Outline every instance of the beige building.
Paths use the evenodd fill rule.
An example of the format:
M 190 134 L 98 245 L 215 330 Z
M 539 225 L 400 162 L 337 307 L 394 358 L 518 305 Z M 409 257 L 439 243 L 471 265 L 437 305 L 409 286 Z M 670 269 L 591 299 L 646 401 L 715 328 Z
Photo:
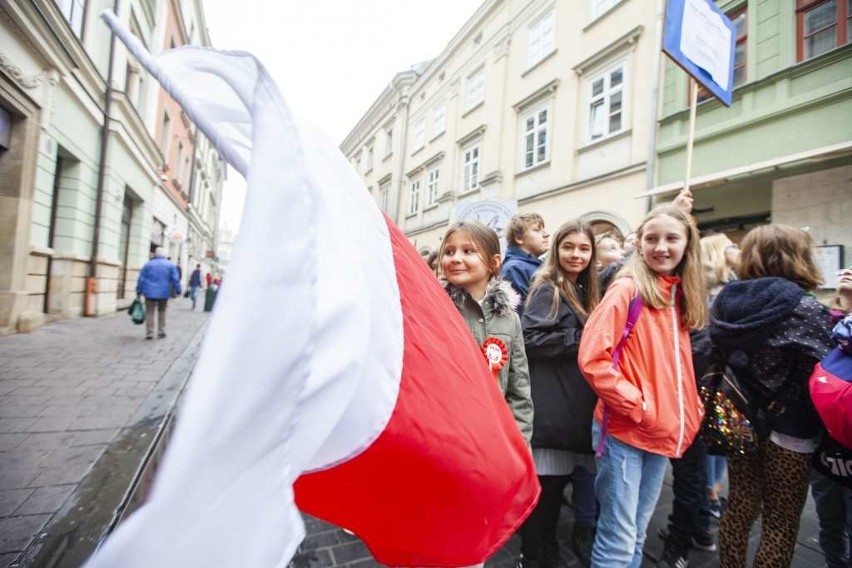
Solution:
M 403 229 L 415 246 L 422 250 L 436 247 L 459 206 L 489 199 L 516 202 L 520 212 L 537 211 L 551 229 L 572 218 L 582 217 L 602 230 L 613 227 L 625 234 L 642 219 L 649 201 L 635 198 L 650 186 L 646 170 L 655 118 L 648 110 L 655 106 L 652 84 L 657 61 L 655 18 L 656 3 L 649 0 L 585 0 L 579 3 L 550 0 L 486 0 L 435 59 L 397 75 L 343 142 L 342 148 L 384 211 Z
M 224 169 L 206 141 L 196 143 L 182 178 L 199 192 L 187 195 L 183 207 L 164 191 L 166 154 L 154 137 L 160 118 L 157 114 L 159 85 L 148 76 L 120 44 L 112 42 L 108 28 L 98 19 L 101 9 L 114 3 L 97 3 L 80 0 L 35 0 L 31 2 L 0 2 L 0 333 L 28 330 L 51 319 L 109 314 L 131 303 L 139 269 L 148 259 L 158 215 L 166 219 L 159 234 L 176 242 L 215 231 L 216 204 Z M 153 54 L 161 51 L 165 41 L 168 11 L 177 12 L 176 25 L 188 43 L 206 43 L 201 0 L 128 0 L 116 3 L 119 17 Z M 188 218 L 187 211 L 199 206 L 199 219 Z M 176 260 L 187 259 L 187 252 L 178 246 Z M 205 255 L 208 244 L 201 244 Z

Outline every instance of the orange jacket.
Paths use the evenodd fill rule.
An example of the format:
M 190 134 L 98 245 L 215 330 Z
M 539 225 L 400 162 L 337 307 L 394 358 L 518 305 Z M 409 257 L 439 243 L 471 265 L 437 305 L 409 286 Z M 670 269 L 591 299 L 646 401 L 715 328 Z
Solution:
M 688 330 L 683 327 L 676 300 L 680 281 L 679 277 L 659 276 L 658 282 L 665 297 L 671 298 L 667 309 L 652 309 L 645 304 L 622 350 L 618 369 L 613 368 L 612 356 L 625 327 L 630 301 L 637 292 L 633 278 L 620 278 L 612 284 L 601 304 L 594 310 L 585 326 L 577 359 L 582 372 L 599 399 L 595 412 L 595 420 L 602 424 L 604 404 L 608 407 L 607 434 L 631 446 L 656 454 L 679 458 L 690 445 L 699 429 L 704 409 L 698 396 L 692 363 L 691 347 Z

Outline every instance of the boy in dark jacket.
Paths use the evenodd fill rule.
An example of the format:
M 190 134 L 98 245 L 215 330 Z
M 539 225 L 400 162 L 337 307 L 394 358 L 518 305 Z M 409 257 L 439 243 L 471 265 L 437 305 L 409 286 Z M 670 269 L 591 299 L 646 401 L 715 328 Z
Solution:
M 519 296 L 521 301 L 517 309 L 518 316 L 523 316 L 523 306 L 530 287 L 533 275 L 543 262 L 538 258 L 548 250 L 549 242 L 549 235 L 545 229 L 543 218 L 538 213 L 526 213 L 512 217 L 506 233 L 508 247 L 502 263 L 501 272 L 502 278 L 510 283 Z

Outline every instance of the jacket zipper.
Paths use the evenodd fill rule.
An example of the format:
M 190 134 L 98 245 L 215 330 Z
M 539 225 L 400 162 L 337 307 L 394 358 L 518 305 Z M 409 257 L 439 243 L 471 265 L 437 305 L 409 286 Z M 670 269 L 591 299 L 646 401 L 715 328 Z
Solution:
M 679 408 L 679 418 L 680 416 L 678 439 L 676 451 L 676 455 L 680 458 L 681 454 L 685 427 L 684 422 L 683 376 L 682 371 L 682 365 L 679 348 L 679 337 L 677 325 L 677 317 L 675 304 L 677 284 L 673 284 L 671 291 L 670 304 L 670 311 L 672 318 L 673 340 L 676 368 Z

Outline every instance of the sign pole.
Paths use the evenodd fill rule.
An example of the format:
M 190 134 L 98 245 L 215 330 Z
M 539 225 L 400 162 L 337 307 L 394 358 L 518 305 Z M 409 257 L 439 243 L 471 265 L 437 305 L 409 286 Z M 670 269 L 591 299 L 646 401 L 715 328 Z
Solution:
M 686 151 L 686 169 L 684 191 L 690 190 L 690 184 L 692 169 L 692 165 L 694 138 L 695 131 L 696 115 L 697 99 L 699 87 L 698 82 L 693 79 L 688 82 L 691 84 L 690 107 L 690 115 L 689 128 Z

